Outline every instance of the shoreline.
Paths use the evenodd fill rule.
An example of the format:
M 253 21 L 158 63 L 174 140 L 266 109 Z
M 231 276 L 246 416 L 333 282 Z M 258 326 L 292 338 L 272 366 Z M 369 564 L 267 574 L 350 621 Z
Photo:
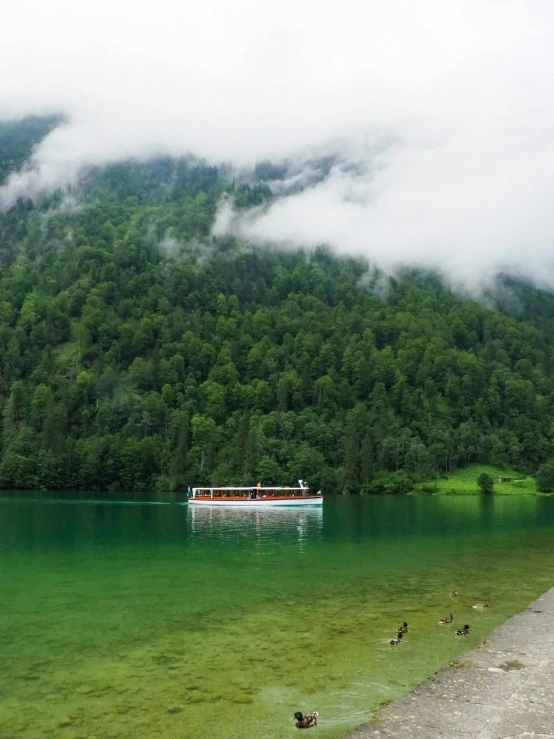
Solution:
M 554 722 L 551 708 L 554 697 L 554 587 L 525 608 L 495 629 L 481 646 L 462 654 L 448 666 L 441 669 L 407 694 L 380 709 L 371 721 L 349 732 L 343 739 L 469 739 L 512 739 L 534 736 L 541 739 L 554 739 Z
M 405 494 L 421 497 L 429 496 L 430 497 L 479 497 L 488 499 L 499 498 L 522 498 L 541 497 L 545 498 L 554 497 L 554 493 L 534 491 L 510 492 L 503 492 L 495 490 L 493 493 L 485 494 L 479 491 L 471 490 L 440 490 L 433 492 L 428 492 L 415 489 Z

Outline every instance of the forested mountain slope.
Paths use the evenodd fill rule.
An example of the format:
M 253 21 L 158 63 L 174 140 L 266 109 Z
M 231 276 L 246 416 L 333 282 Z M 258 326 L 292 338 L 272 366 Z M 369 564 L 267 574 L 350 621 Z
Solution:
M 4 182 L 10 174 L 18 171 L 29 158 L 34 146 L 40 142 L 47 134 L 63 122 L 63 118 L 59 116 L 40 117 L 36 116 L 27 117 L 23 122 L 15 121 L 0 121 L 0 185 Z
M 512 283 L 520 308 L 517 318 L 449 293 L 434 276 L 407 274 L 374 291 L 365 265 L 351 260 L 338 260 L 323 249 L 312 254 L 271 252 L 209 237 L 217 202 L 225 192 L 240 205 L 260 204 L 272 195 L 264 183 L 236 186 L 215 169 L 187 160 L 128 163 L 91 173 L 70 208 L 59 193 L 36 204 L 22 201 L 0 217 L 0 408 L 2 416 L 0 486 L 21 488 L 180 489 L 189 484 L 255 482 L 291 484 L 300 477 L 324 491 L 406 490 L 411 480 L 422 479 L 479 460 L 532 471 L 550 455 L 554 401 L 552 296 Z

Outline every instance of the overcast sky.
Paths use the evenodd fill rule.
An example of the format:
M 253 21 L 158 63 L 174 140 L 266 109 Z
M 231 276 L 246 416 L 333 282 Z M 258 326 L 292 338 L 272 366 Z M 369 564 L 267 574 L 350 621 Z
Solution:
M 0 194 L 2 200 L 72 180 L 83 165 L 131 156 L 194 153 L 215 162 L 225 160 L 244 166 L 263 158 L 289 157 L 300 164 L 319 153 L 334 153 L 357 167 L 338 166 L 324 182 L 278 201 L 267 213 L 240 218 L 223 206 L 217 224 L 218 233 L 231 229 L 249 238 L 312 246 L 325 241 L 341 252 L 363 254 L 387 268 L 403 263 L 442 267 L 474 285 L 501 267 L 516 269 L 554 285 L 554 95 L 554 4 L 548 0 L 283 0 L 273 5 L 255 0 L 17 0 L 4 12 L 0 31 L 0 118 L 52 111 L 67 112 L 70 123 L 51 134 L 35 153 L 37 172 L 15 175 Z

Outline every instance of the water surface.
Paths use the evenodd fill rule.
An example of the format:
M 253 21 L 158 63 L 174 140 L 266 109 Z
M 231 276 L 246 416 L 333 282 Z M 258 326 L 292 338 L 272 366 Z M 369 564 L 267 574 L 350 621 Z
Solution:
M 186 739 L 280 739 L 297 735 L 290 717 L 296 710 L 321 712 L 317 736 L 332 739 L 371 716 L 380 703 L 398 696 L 464 650 L 478 644 L 481 637 L 554 584 L 554 499 L 537 497 L 409 497 L 328 497 L 322 510 L 279 509 L 256 511 L 189 508 L 177 505 L 59 500 L 0 498 L 0 737 L 90 739 Z M 405 645 L 392 649 L 387 642 L 404 619 L 410 623 Z M 471 610 L 472 603 L 490 599 L 491 611 L 481 614 Z M 465 640 L 454 637 L 454 630 L 467 622 L 473 634 Z M 453 609 L 456 627 L 436 624 Z M 456 604 L 447 597 L 453 588 L 460 593 Z

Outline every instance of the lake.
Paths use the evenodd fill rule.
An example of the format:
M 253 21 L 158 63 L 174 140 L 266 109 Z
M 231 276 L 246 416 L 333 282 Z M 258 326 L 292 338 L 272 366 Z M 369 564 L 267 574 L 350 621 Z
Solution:
M 323 509 L 228 510 L 195 508 L 174 504 L 107 501 L 23 499 L 7 495 L 0 499 L 0 737 L 36 738 L 223 739 L 281 739 L 297 735 L 291 718 L 296 710 L 321 712 L 316 736 L 336 739 L 364 720 L 382 703 L 395 698 L 465 650 L 478 644 L 484 635 L 554 584 L 554 499 L 543 497 L 416 496 L 390 497 L 326 497 Z M 388 641 L 405 619 L 410 629 L 401 647 L 390 647 Z M 490 599 L 490 612 L 473 612 L 471 604 Z M 453 634 L 464 622 L 471 625 L 471 636 L 464 639 Z M 455 626 L 436 625 L 453 610 Z M 460 592 L 456 603 L 447 597 L 451 590 Z

